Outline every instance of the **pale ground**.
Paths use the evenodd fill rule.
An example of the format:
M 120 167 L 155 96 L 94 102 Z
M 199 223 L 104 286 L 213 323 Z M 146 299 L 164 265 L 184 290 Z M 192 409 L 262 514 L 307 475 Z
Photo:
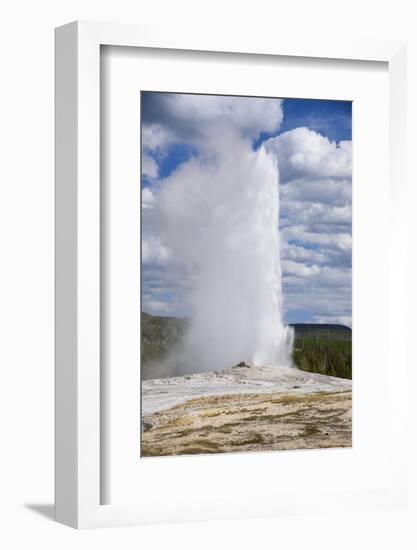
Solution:
M 341 447 L 350 447 L 352 442 L 351 423 L 351 381 L 300 371 L 294 368 L 259 367 L 251 365 L 243 365 L 229 368 L 222 371 L 170 378 L 144 381 L 142 385 L 142 456 L 151 456 L 249 451 Z

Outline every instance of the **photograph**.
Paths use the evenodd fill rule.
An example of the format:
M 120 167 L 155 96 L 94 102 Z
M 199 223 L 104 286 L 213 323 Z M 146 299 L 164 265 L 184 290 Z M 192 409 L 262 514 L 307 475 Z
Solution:
M 156 91 L 140 91 L 140 185 L 141 189 L 140 260 L 141 316 L 140 339 L 140 457 L 342 448 L 352 447 L 352 102 L 330 99 L 283 98 Z

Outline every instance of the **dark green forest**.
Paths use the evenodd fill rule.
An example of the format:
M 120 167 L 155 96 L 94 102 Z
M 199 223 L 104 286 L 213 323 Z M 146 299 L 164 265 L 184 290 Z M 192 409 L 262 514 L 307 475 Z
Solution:
M 321 325 L 316 325 L 317 329 L 304 330 L 302 326 L 295 325 L 295 336 L 293 354 L 293 361 L 298 368 L 305 371 L 318 373 L 341 378 L 352 379 L 352 340 L 350 328 L 337 325 L 330 325 L 328 329 L 323 329 Z
M 301 370 L 350 379 L 352 378 L 352 334 L 350 328 L 342 325 L 328 324 L 294 324 L 295 335 L 293 357 L 294 364 Z M 142 315 L 141 338 L 141 354 L 144 378 L 154 378 L 153 370 L 160 371 L 157 366 L 158 362 L 162 362 L 181 339 L 187 328 L 189 320 L 171 317 L 153 316 L 143 311 Z M 169 376 L 169 372 L 164 372 L 158 375 Z

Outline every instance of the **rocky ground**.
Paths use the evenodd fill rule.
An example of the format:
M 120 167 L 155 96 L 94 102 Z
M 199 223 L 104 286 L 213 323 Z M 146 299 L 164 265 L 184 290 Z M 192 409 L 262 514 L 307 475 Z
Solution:
M 142 456 L 155 456 L 271 450 L 348 447 L 352 444 L 352 427 L 351 381 L 287 368 L 259 367 L 243 363 L 222 371 L 171 378 L 143 381 L 142 386 Z

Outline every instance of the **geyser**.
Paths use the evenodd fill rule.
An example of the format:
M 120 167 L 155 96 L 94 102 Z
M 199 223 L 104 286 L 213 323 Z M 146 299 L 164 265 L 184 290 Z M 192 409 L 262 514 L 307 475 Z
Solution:
M 241 361 L 251 362 L 259 365 L 290 366 L 294 331 L 283 323 L 282 308 L 279 221 L 279 174 L 276 158 L 266 151 L 263 146 L 254 152 L 251 142 L 230 125 L 218 122 L 204 129 L 204 136 L 199 144 L 200 155 L 186 162 L 165 181 L 159 195 L 161 240 L 184 266 L 187 284 L 186 294 L 191 314 L 190 327 L 176 355 L 175 363 L 180 363 L 182 372 L 210 371 L 231 366 Z

